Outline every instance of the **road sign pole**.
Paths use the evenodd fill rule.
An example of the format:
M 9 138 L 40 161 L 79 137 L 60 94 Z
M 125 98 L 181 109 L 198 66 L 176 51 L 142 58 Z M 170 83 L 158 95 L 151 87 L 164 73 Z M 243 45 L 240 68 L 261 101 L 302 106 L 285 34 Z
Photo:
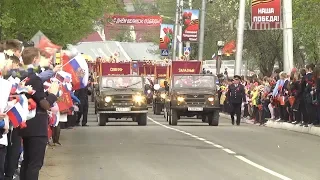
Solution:
M 189 0 L 189 7 L 191 11 L 192 8 L 192 0 Z M 188 41 L 187 40 L 186 45 L 187 48 L 191 47 L 190 41 Z M 187 60 L 190 60 L 190 54 L 187 58 Z
M 183 25 L 182 21 L 182 17 L 184 2 L 183 0 L 180 0 L 179 11 L 179 35 L 181 39 L 181 41 L 179 43 L 179 59 L 183 54 L 183 49 L 182 34 L 183 33 L 182 30 Z
M 174 30 L 173 45 L 173 50 L 172 61 L 175 61 L 176 60 L 177 48 L 177 39 L 179 24 L 179 12 L 180 0 L 176 0 L 176 10 L 175 25 Z

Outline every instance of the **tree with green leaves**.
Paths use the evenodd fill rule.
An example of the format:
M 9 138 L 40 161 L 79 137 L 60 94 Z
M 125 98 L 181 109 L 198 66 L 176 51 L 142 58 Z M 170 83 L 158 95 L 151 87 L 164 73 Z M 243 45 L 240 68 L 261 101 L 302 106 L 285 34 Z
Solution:
M 320 15 L 317 11 L 319 10 L 319 0 L 295 0 L 293 3 L 294 51 L 294 61 L 297 67 L 302 67 L 306 61 L 317 63 L 319 63 L 320 51 L 320 38 L 319 23 Z M 244 35 L 244 47 L 246 51 L 244 54 L 244 61 L 249 60 L 248 64 L 256 65 L 251 68 L 258 68 L 265 75 L 269 75 L 272 73 L 275 63 L 277 63 L 281 69 L 283 62 L 283 34 L 282 30 L 262 31 L 253 31 L 249 29 L 250 25 L 250 19 L 251 1 L 248 0 L 246 4 L 246 29 Z M 206 10 L 205 40 L 204 45 L 204 59 L 209 59 L 213 53 L 217 51 L 218 48 L 216 42 L 220 40 L 227 42 L 231 40 L 236 40 L 237 21 L 239 6 L 239 0 L 216 0 L 212 3 L 208 3 Z M 159 13 L 168 16 L 175 17 L 176 0 L 167 0 L 166 1 L 158 0 L 158 5 Z M 196 60 L 198 52 L 198 44 L 194 43 L 192 46 L 191 58 Z M 201 9 L 201 1 L 193 1 L 193 9 Z M 229 57 L 223 57 L 224 59 L 229 58 L 234 58 L 234 56 Z
M 2 39 L 16 38 L 18 36 L 22 36 L 27 40 L 31 38 L 36 32 L 40 30 L 56 44 L 63 45 L 76 42 L 94 31 L 93 29 L 96 20 L 103 18 L 105 14 L 114 12 L 118 14 L 123 12 L 123 5 L 117 0 L 52 0 L 48 1 L 42 0 L 36 0 L 31 3 L 27 0 L 2 0 L 0 5 L 1 13 L 0 24 L 2 28 Z

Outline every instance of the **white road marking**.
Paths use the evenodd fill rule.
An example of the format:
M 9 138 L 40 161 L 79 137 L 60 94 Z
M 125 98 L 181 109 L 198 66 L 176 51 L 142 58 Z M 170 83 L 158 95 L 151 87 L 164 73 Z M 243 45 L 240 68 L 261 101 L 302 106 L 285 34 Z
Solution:
M 205 140 L 204 142 L 211 145 L 213 145 L 215 144 L 209 141 Z
M 276 172 L 262 166 L 256 163 L 255 163 L 248 159 L 242 156 L 236 155 L 235 156 L 235 157 L 243 161 L 243 162 L 247 162 L 246 163 L 251 165 L 255 167 L 272 175 L 284 180 L 292 180 L 291 178 L 287 177 Z
M 235 152 L 229 149 L 226 148 L 222 149 L 222 150 L 230 154 L 237 154 Z
M 215 146 L 217 148 L 222 148 L 220 149 L 224 148 L 220 145 L 216 144 L 212 145 Z
M 201 138 L 188 132 L 184 131 L 174 128 L 170 127 L 159 122 L 149 117 L 148 118 L 148 119 L 156 124 L 161 126 L 167 129 L 169 129 L 173 130 L 177 132 L 181 132 L 183 134 L 187 135 L 205 143 L 209 144 L 221 149 L 225 152 L 229 154 L 231 154 L 236 158 L 250 165 L 267 173 L 274 176 L 279 178 L 283 180 L 292 180 L 292 179 L 276 172 L 271 170 L 256 163 L 255 163 L 248 159 L 242 156 L 235 154 L 237 153 L 233 151 L 220 145 L 214 143 L 203 138 Z
M 201 141 L 205 141 L 207 139 L 201 138 L 196 138 Z

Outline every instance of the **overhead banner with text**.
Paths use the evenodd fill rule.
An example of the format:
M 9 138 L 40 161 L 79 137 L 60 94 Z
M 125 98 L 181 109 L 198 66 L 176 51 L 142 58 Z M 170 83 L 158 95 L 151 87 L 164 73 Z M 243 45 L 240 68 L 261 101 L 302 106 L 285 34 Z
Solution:
M 199 10 L 191 10 L 185 9 L 187 10 L 183 10 L 183 21 L 184 27 L 183 25 L 182 41 L 197 42 L 198 42 L 199 26 Z
M 112 19 L 110 23 L 112 24 L 121 25 L 133 25 L 150 26 L 160 26 L 162 22 L 162 20 L 161 16 L 157 16 L 139 15 L 114 15 L 111 17 Z
M 170 50 L 172 45 L 173 33 L 173 31 L 174 25 L 170 24 L 161 24 L 160 31 L 160 38 L 159 49 L 166 50 Z
M 251 29 L 254 30 L 265 30 L 280 29 L 281 27 L 281 0 L 252 0 L 251 9 Z
M 126 75 L 131 74 L 131 64 L 129 63 L 103 63 L 101 64 L 102 68 L 102 75 Z
M 179 74 L 200 74 L 201 62 L 199 61 L 172 61 L 172 75 Z

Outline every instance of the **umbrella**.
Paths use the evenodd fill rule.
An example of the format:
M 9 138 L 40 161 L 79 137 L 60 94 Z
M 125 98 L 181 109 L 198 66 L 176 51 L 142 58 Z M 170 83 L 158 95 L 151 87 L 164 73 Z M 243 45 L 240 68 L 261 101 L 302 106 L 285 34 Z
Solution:
M 82 54 L 82 56 L 85 60 L 89 61 L 93 61 L 93 59 L 90 55 Z

